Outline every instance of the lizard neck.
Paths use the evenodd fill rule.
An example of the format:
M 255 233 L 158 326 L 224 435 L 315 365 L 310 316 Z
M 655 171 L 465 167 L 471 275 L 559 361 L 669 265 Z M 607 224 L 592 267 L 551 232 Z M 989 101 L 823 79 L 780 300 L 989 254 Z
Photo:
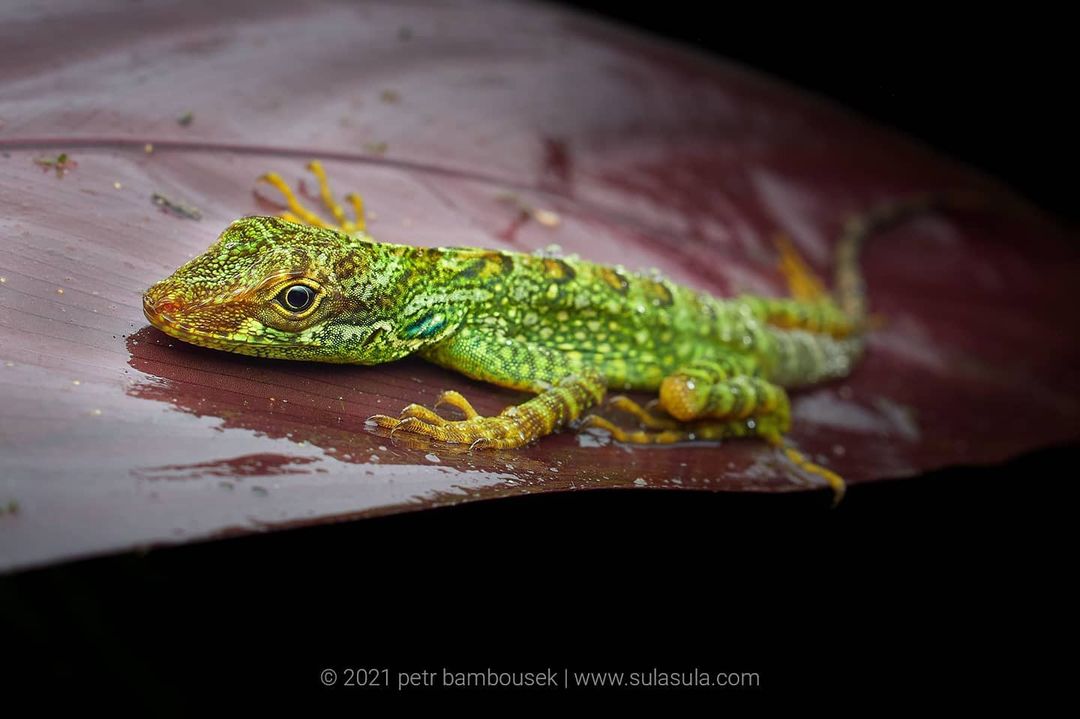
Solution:
M 474 251 L 437 248 L 427 248 L 378 243 L 365 243 L 337 272 L 343 305 L 340 315 L 348 323 L 351 317 L 366 325 L 376 324 L 384 330 L 379 340 L 383 346 L 379 353 L 380 362 L 408 355 L 448 337 L 458 328 L 476 302 L 491 294 L 470 268 L 475 262 Z

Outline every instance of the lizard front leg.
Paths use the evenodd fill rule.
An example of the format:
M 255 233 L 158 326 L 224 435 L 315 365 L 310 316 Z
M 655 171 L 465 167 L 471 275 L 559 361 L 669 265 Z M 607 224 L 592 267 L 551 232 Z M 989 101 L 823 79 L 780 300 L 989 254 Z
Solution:
M 348 193 L 345 197 L 352 207 L 355 219 L 350 221 L 331 191 L 325 171 L 320 162 L 312 160 L 307 167 L 315 177 L 318 184 L 320 197 L 325 207 L 334 218 L 336 228 L 358 239 L 371 241 L 366 231 L 366 221 L 362 197 L 355 193 Z M 267 172 L 256 180 L 274 186 L 284 197 L 289 210 L 281 213 L 280 218 L 293 222 L 318 227 L 328 227 L 327 222 L 316 213 L 303 205 L 283 178 L 275 172 Z
M 444 392 L 436 404 L 450 404 L 464 412 L 465 420 L 449 420 L 420 405 L 408 405 L 397 418 L 379 414 L 368 419 L 380 428 L 422 436 L 438 442 L 469 445 L 474 448 L 517 448 L 549 434 L 577 419 L 602 399 L 606 390 L 604 379 L 596 369 L 572 366 L 558 353 L 543 347 L 465 328 L 451 338 L 423 351 L 423 356 L 445 367 L 457 370 L 471 377 L 511 388 L 537 392 L 537 396 L 521 404 L 508 407 L 496 416 L 480 416 L 467 400 L 457 392 Z

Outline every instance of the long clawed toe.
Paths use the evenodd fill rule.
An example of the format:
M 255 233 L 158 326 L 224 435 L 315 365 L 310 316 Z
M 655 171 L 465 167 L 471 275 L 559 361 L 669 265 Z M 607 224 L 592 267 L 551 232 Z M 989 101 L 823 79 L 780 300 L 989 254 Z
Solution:
M 466 419 L 474 419 L 480 416 L 470 403 L 464 396 L 457 392 L 452 390 L 442 391 L 434 405 L 434 409 L 438 409 L 442 405 L 448 405 L 457 409 L 462 412 Z
M 681 426 L 678 421 L 665 414 L 660 413 L 658 401 L 654 400 L 643 406 L 626 396 L 619 395 L 610 398 L 607 402 L 607 407 L 627 413 L 637 419 L 640 425 L 646 429 L 655 430 L 676 430 Z
M 683 424 L 663 413 L 655 399 L 644 406 L 624 395 L 610 397 L 605 404 L 605 409 L 612 409 L 629 415 L 637 421 L 637 428 L 627 429 L 600 415 L 592 414 L 584 418 L 580 428 L 594 428 L 603 430 L 609 433 L 615 441 L 632 444 L 667 444 L 682 441 L 692 437 Z
M 615 441 L 630 444 L 668 444 L 686 440 L 692 437 L 689 433 L 679 430 L 669 429 L 654 431 L 640 429 L 636 430 L 628 430 L 615 424 L 606 418 L 593 414 L 584 418 L 581 425 L 581 429 L 594 428 L 608 432 Z
M 797 450 L 780 441 L 772 443 L 779 447 L 784 454 L 794 465 L 811 474 L 822 478 L 833 492 L 833 507 L 837 506 L 843 498 L 846 492 L 846 482 L 840 475 L 810 460 Z

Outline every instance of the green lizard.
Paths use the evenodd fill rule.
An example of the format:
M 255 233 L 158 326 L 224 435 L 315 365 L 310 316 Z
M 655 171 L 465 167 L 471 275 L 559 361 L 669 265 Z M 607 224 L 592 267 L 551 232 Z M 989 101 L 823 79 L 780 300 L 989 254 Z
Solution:
M 579 259 L 472 248 L 425 248 L 375 242 L 365 231 L 362 200 L 350 194 L 356 220 L 351 222 L 334 199 L 320 164 L 311 162 L 324 203 L 336 219 L 337 230 L 302 205 L 278 174 L 261 177 L 283 194 L 291 210 L 280 217 L 248 217 L 234 221 L 208 250 L 144 293 L 144 312 L 153 325 L 171 336 L 198 345 L 255 356 L 372 365 L 416 355 L 474 378 L 537 395 L 494 416 L 481 416 L 460 393 L 444 392 L 437 403 L 455 406 L 465 417 L 454 421 L 414 403 L 395 417 L 378 415 L 368 420 L 378 427 L 477 448 L 518 448 L 576 421 L 609 431 L 618 442 L 667 443 L 696 439 L 760 438 L 780 447 L 796 465 L 822 476 L 840 497 L 845 485 L 838 475 L 809 461 L 782 440 L 791 425 L 787 390 L 847 375 L 863 351 L 868 318 L 857 257 L 862 240 L 871 232 L 931 206 L 930 196 L 885 205 L 848 222 L 838 243 L 833 297 L 785 240 L 780 242 L 781 266 L 793 294 L 790 298 L 743 296 L 722 300 L 663 279 Z M 588 411 L 601 402 L 608 388 L 659 392 L 658 403 L 644 407 L 621 395 L 608 403 L 635 418 L 637 426 L 628 430 Z

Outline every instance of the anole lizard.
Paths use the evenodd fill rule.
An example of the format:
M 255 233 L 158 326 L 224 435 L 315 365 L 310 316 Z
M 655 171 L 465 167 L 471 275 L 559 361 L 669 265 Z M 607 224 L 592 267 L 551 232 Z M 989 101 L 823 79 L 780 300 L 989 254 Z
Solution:
M 791 422 L 787 389 L 847 376 L 863 351 L 867 320 L 864 289 L 857 262 L 860 245 L 869 233 L 936 205 L 939 197 L 927 195 L 881 206 L 846 223 L 837 246 L 834 293 L 830 295 L 789 243 L 780 239 L 781 268 L 792 292 L 789 298 L 748 296 L 720 299 L 663 279 L 577 259 L 473 248 L 425 248 L 375 242 L 366 232 L 361 198 L 349 195 L 356 219 L 352 222 L 334 199 L 320 163 L 311 162 L 324 202 L 336 220 L 336 229 L 301 204 L 278 174 L 260 177 L 283 193 L 290 209 L 280 217 L 248 217 L 234 221 L 206 251 L 145 292 L 144 312 L 153 325 L 171 336 L 198 345 L 255 356 L 372 365 L 416 355 L 474 378 L 537 395 L 494 416 L 482 416 L 457 392 L 444 392 L 437 403 L 455 406 L 465 418 L 453 421 L 415 403 L 395 417 L 377 415 L 368 420 L 385 429 L 478 448 L 518 448 L 576 421 L 601 402 L 607 389 L 659 392 L 659 402 L 646 408 L 621 395 L 608 403 L 635 418 L 638 426 L 628 429 L 590 413 L 580 424 L 605 429 L 623 443 L 670 443 L 694 439 L 761 438 L 779 447 L 795 464 L 826 479 L 839 500 L 845 484 L 838 475 L 809 461 L 783 440 Z

